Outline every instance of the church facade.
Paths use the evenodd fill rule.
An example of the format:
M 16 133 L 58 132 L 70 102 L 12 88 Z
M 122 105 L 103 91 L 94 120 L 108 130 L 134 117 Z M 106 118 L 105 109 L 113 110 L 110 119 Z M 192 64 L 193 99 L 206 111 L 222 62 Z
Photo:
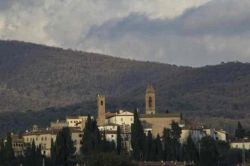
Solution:
M 152 85 L 148 85 L 146 89 L 145 100 L 145 112 L 144 114 L 140 114 L 140 119 L 145 126 L 152 128 L 152 132 L 153 136 L 157 136 L 157 134 L 162 135 L 163 129 L 166 128 L 170 128 L 172 122 L 174 121 L 180 123 L 182 119 L 181 117 L 181 113 L 158 113 L 156 110 L 156 102 L 155 97 L 156 95 L 154 87 Z M 125 117 L 122 118 L 123 115 L 118 113 L 113 113 L 107 112 L 106 114 L 105 107 L 105 97 L 101 95 L 97 95 L 97 112 L 98 110 L 97 117 L 97 122 L 99 126 L 103 126 L 108 124 L 110 122 L 110 118 L 115 118 L 118 122 L 120 117 L 124 124 L 130 123 L 125 121 L 127 120 L 131 120 L 134 114 L 130 113 L 131 117 L 123 118 Z
M 140 114 L 140 119 L 142 122 L 142 123 L 148 125 L 146 126 L 151 126 L 152 130 L 152 134 L 155 136 L 157 136 L 157 134 L 162 135 L 163 129 L 166 128 L 170 128 L 173 121 L 178 123 L 180 124 L 182 120 L 182 118 L 181 113 L 160 113 L 156 111 L 156 102 L 155 97 L 156 95 L 154 87 L 152 85 L 148 85 L 146 90 L 145 99 L 145 114 Z

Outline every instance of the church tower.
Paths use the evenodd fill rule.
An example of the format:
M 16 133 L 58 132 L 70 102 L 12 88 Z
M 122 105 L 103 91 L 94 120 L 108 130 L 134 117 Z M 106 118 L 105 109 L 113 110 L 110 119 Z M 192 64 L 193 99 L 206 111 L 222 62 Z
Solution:
M 155 112 L 155 91 L 152 85 L 148 85 L 146 90 L 145 101 L 146 114 L 155 114 L 156 110 Z
M 97 124 L 100 126 L 105 125 L 105 96 L 99 95 L 98 93 L 97 98 L 97 112 L 98 110 L 97 117 Z

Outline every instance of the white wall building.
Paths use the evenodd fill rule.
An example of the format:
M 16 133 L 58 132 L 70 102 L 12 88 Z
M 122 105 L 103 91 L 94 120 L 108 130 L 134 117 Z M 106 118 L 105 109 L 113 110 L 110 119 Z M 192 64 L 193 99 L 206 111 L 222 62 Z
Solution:
M 110 142 L 114 141 L 115 145 L 116 144 L 117 136 L 117 130 L 119 125 L 113 124 L 108 124 L 104 126 L 100 126 L 98 127 L 101 132 L 104 133 L 105 133 L 106 140 Z
M 27 132 L 23 134 L 23 140 L 27 147 L 28 146 L 32 145 L 33 141 L 37 147 L 41 145 L 41 153 L 46 156 L 49 157 L 50 157 L 51 153 L 51 140 L 56 141 L 56 139 L 57 135 L 60 130 L 52 129 L 37 129 L 36 127 L 36 129 L 29 132 L 27 130 Z M 70 128 L 72 140 L 76 149 L 76 153 L 80 153 L 81 141 L 83 133 L 79 128 Z
M 87 121 L 88 116 L 70 116 L 66 117 L 66 122 L 69 128 L 70 127 L 78 127 L 82 130 L 83 130 L 85 126 L 85 122 Z M 93 117 L 90 118 L 93 119 Z
M 189 134 L 194 142 L 198 142 L 200 140 L 204 137 L 206 136 L 210 136 L 215 140 L 227 141 L 227 135 L 226 131 L 222 130 L 223 129 L 219 130 L 206 128 L 205 129 L 201 128 L 195 129 L 186 128 L 182 128 L 182 131 L 180 141 L 183 145 L 183 143 L 186 143 Z
M 134 121 L 134 117 L 133 113 L 132 113 L 128 111 L 119 110 L 117 113 L 113 113 L 111 117 L 110 115 L 106 120 L 106 123 L 109 124 L 125 125 L 130 125 L 131 127 L 131 125 Z
M 233 141 L 230 143 L 230 147 L 234 149 L 241 149 L 250 150 L 250 140 L 236 140 L 238 141 Z

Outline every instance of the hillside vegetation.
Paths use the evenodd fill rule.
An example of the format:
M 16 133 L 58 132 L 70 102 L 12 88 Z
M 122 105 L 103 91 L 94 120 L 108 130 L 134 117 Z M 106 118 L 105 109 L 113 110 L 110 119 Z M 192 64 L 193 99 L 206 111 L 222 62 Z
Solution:
M 132 110 L 137 107 L 142 111 L 144 110 L 144 96 L 146 85 L 151 82 L 156 89 L 157 95 L 157 111 L 162 112 L 167 110 L 171 112 L 179 111 L 188 116 L 197 116 L 214 117 L 234 119 L 250 119 L 249 111 L 250 107 L 250 64 L 237 62 L 223 63 L 219 65 L 200 67 L 202 68 L 180 67 L 173 65 L 149 62 L 142 62 L 97 54 L 70 50 L 14 41 L 0 41 L 0 113 L 1 123 L 10 115 L 24 115 L 23 117 L 32 115 L 37 111 L 41 111 L 46 112 L 50 107 L 59 108 L 64 112 L 64 107 L 70 106 L 74 107 L 80 104 L 81 113 L 86 113 L 95 114 L 95 98 L 98 93 L 105 94 L 107 98 L 108 110 L 113 111 L 120 108 L 123 108 Z M 16 121 L 19 121 L 22 116 L 18 116 Z M 64 114 L 59 111 L 61 116 Z M 83 103 L 92 103 L 86 105 Z M 46 115 L 50 116 L 50 112 Z

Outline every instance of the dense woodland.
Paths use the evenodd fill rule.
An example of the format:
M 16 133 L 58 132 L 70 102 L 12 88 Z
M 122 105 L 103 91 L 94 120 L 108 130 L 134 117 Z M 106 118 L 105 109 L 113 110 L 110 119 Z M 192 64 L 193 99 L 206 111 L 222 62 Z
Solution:
M 250 64 L 246 63 L 233 62 L 229 63 L 221 63 L 220 65 L 197 68 L 186 67 L 150 62 L 142 62 L 97 54 L 44 46 L 28 43 L 13 41 L 0 41 L 0 125 L 5 127 L 8 130 L 18 125 L 20 130 L 26 127 L 27 121 L 29 126 L 35 123 L 45 125 L 43 121 L 33 116 L 34 112 L 41 111 L 37 115 L 45 119 L 55 120 L 63 116 L 67 113 L 76 114 L 76 110 L 83 114 L 89 113 L 94 115 L 96 111 L 95 102 L 96 93 L 106 94 L 107 98 L 108 110 L 113 111 L 119 108 L 125 108 L 131 110 L 138 107 L 142 112 L 144 109 L 144 96 L 146 85 L 151 82 L 156 90 L 156 97 L 157 111 L 164 112 L 167 110 L 171 112 L 181 112 L 187 117 L 199 117 L 198 121 L 202 120 L 207 122 L 212 125 L 221 126 L 222 122 L 226 121 L 227 130 L 233 131 L 236 122 L 240 120 L 245 126 L 249 125 L 250 117 L 249 113 L 250 103 Z M 71 107 L 78 109 L 67 110 Z

